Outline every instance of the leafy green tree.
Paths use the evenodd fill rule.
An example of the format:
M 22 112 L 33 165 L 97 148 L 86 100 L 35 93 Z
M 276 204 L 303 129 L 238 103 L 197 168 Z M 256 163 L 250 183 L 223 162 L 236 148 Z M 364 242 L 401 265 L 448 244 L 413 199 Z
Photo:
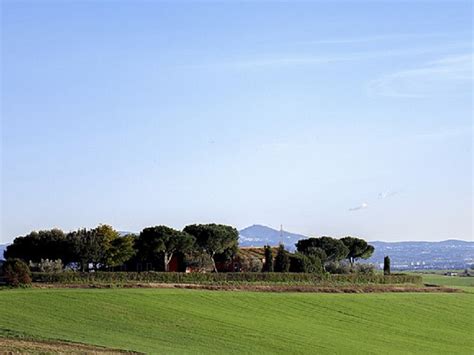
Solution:
M 316 256 L 320 259 L 323 264 L 328 261 L 338 261 L 344 259 L 349 254 L 349 250 L 342 241 L 334 238 L 328 237 L 321 237 L 317 238 L 310 238 L 300 240 L 296 243 L 297 251 L 308 256 L 311 255 Z
M 290 259 L 288 251 L 285 250 L 284 245 L 280 244 L 278 248 L 276 256 L 274 262 L 274 271 L 277 272 L 288 272 L 290 267 Z
M 374 247 L 368 244 L 365 240 L 353 237 L 348 236 L 341 239 L 341 240 L 348 249 L 349 251 L 346 257 L 349 260 L 351 267 L 358 258 L 365 259 L 369 258 L 374 252 Z
M 154 227 L 145 228 L 140 234 L 137 241 L 137 248 L 139 256 L 144 260 L 155 260 L 162 259 L 163 265 L 165 271 L 169 271 L 169 264 L 174 254 L 179 252 L 184 253 L 192 250 L 196 239 L 191 235 L 185 232 L 178 231 L 166 226 L 156 226 Z
M 264 262 L 262 271 L 265 272 L 272 272 L 274 271 L 273 262 L 273 253 L 272 249 L 269 245 L 265 245 L 264 248 Z
M 2 268 L 3 277 L 5 278 L 7 285 L 15 287 L 23 286 L 31 284 L 31 273 L 29 268 L 27 264 L 22 260 L 17 258 L 8 259 L 3 263 Z
M 391 264 L 390 258 L 389 256 L 385 256 L 384 259 L 384 267 L 383 265 L 384 271 L 384 275 L 390 275 L 391 271 L 391 267 L 390 262 Z
M 75 261 L 79 263 L 82 271 L 89 270 L 90 264 L 94 270 L 100 269 L 105 269 L 123 264 L 126 261 L 134 254 L 133 243 L 133 237 L 120 237 L 119 233 L 109 225 L 100 225 L 93 229 L 83 229 L 70 233 L 69 237 L 73 243 L 75 254 Z
M 109 249 L 110 249 L 112 240 L 119 238 L 119 234 L 111 226 L 105 225 L 99 225 L 98 227 L 89 230 L 85 229 L 81 229 L 71 234 L 75 243 L 75 249 L 77 258 L 81 265 L 81 269 L 85 271 L 89 269 L 90 264 L 95 271 L 100 267 L 106 267 Z
M 228 259 L 237 253 L 238 243 L 238 231 L 234 227 L 217 224 L 192 224 L 194 225 L 189 225 L 184 228 L 184 232 L 185 232 L 195 237 L 198 248 L 209 255 L 212 259 L 214 272 L 218 272 L 216 265 L 216 256 L 221 255 Z
M 112 267 L 121 266 L 129 260 L 134 256 L 136 252 L 134 246 L 136 238 L 134 234 L 129 234 L 122 237 L 118 237 L 114 238 L 110 241 L 109 248 L 106 254 L 106 260 L 105 262 L 108 267 Z

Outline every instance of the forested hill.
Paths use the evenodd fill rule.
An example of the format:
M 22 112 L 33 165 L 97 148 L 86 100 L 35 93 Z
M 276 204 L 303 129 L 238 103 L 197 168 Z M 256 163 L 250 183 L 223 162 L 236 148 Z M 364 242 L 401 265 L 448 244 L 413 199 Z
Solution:
M 383 263 L 383 259 L 386 255 L 390 256 L 393 268 L 400 269 L 448 269 L 452 268 L 459 269 L 467 267 L 474 263 L 474 242 L 463 241 L 459 240 L 448 240 L 439 242 L 416 242 L 412 241 L 404 242 L 385 242 L 377 241 L 369 243 L 375 247 L 375 251 L 372 257 L 367 262 L 378 264 Z M 275 246 L 281 242 L 290 250 L 294 250 L 296 241 L 308 237 L 303 235 L 284 231 L 282 233 L 278 230 L 266 226 L 258 225 L 254 225 L 240 230 L 240 246 L 263 246 L 267 244 Z
M 276 230 L 266 226 L 260 225 L 253 225 L 239 231 L 239 246 L 262 246 L 267 244 L 274 246 L 279 245 L 277 244 L 282 243 L 290 250 L 294 250 L 296 242 L 301 239 L 307 238 L 306 236 L 285 231 Z

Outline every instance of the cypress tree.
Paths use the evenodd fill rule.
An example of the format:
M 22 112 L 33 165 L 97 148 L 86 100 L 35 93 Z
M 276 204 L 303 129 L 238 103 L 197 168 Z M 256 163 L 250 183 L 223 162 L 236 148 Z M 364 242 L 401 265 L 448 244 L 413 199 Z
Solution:
M 284 245 L 280 244 L 276 255 L 275 260 L 274 271 L 277 272 L 288 272 L 290 267 L 290 261 L 289 256 L 287 251 L 285 250 Z
M 265 262 L 263 267 L 263 271 L 266 272 L 273 272 L 273 255 L 271 247 L 268 245 L 267 244 L 264 248 L 264 252 Z
M 385 256 L 384 259 L 384 275 L 390 275 L 390 260 L 389 256 Z

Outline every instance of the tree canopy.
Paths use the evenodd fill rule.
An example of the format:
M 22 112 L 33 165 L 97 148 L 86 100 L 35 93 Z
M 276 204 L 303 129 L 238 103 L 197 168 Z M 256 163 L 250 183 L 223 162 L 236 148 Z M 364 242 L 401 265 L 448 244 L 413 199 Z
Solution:
M 73 244 L 70 238 L 61 230 L 56 228 L 49 230 L 34 231 L 25 236 L 21 236 L 14 239 L 13 243 L 7 247 L 4 253 L 5 259 L 18 258 L 28 262 L 38 262 L 42 259 L 48 259 L 52 260 L 61 259 L 66 264 L 74 260 Z
M 121 264 L 121 261 L 129 255 L 133 255 L 133 243 L 130 239 L 122 241 L 118 232 L 109 225 L 100 225 L 97 227 L 89 230 L 83 229 L 70 233 L 70 237 L 74 245 L 75 259 L 81 266 L 81 270 L 88 270 L 91 264 L 93 269 L 113 267 Z M 119 248 L 125 248 L 120 251 Z
M 164 270 L 168 271 L 171 259 L 175 253 L 180 252 L 184 253 L 191 250 L 195 242 L 195 237 L 185 232 L 179 231 L 169 227 L 161 225 L 159 226 L 145 228 L 140 234 L 137 240 L 136 247 L 138 251 L 138 255 L 141 260 L 153 261 L 162 260 L 163 264 Z
M 296 245 L 298 252 L 299 252 L 308 256 L 310 255 L 317 256 L 323 263 L 327 261 L 338 261 L 346 258 L 349 252 L 349 250 L 342 241 L 334 238 L 323 236 L 325 237 L 303 239 L 298 241 Z
M 365 259 L 369 258 L 374 252 L 374 247 L 368 244 L 365 240 L 353 237 L 348 236 L 341 239 L 341 240 L 348 249 L 349 251 L 346 257 L 352 265 L 358 258 Z
M 218 224 L 192 224 L 194 225 L 189 225 L 184 228 L 184 232 L 188 233 L 195 237 L 197 246 L 203 251 L 205 252 L 212 258 L 214 266 L 214 271 L 217 272 L 217 268 L 215 262 L 215 256 L 218 254 L 227 254 L 232 257 L 236 253 L 238 246 L 238 239 L 239 235 L 237 229 L 230 226 Z

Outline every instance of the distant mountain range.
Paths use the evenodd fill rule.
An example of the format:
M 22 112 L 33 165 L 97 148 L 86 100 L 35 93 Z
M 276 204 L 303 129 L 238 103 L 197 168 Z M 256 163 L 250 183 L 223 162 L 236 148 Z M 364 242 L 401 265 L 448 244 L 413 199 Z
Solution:
M 298 240 L 302 239 L 307 238 L 306 236 L 282 230 L 276 230 L 266 226 L 260 225 L 253 225 L 239 231 L 239 246 L 263 246 L 267 244 L 274 246 L 280 243 L 284 244 L 287 248 L 291 250 L 295 249 L 295 244 Z
M 474 242 L 458 240 L 447 240 L 439 242 L 382 242 L 378 241 L 370 242 L 375 248 L 373 256 L 364 262 L 374 263 L 378 265 L 383 263 L 383 258 L 388 255 L 391 259 L 392 268 L 401 270 L 406 269 L 459 269 L 467 267 L 474 264 Z M 274 246 L 282 243 L 289 251 L 295 251 L 295 244 L 299 239 L 308 238 L 307 236 L 286 231 L 281 231 L 262 225 L 254 225 L 241 230 L 239 242 L 240 246 L 255 246 L 260 247 L 267 244 Z

